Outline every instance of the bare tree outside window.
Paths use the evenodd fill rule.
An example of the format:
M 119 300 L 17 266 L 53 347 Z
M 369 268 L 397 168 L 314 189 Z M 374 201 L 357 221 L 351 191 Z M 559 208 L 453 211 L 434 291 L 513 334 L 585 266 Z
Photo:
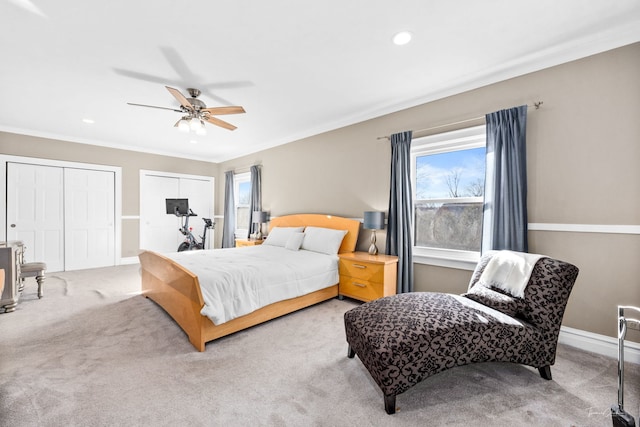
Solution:
M 468 185 L 466 189 L 466 193 L 471 197 L 483 197 L 484 195 L 484 180 L 483 178 L 479 178 L 472 182 Z
M 450 171 L 446 178 L 447 188 L 448 186 L 450 197 L 455 198 L 462 196 L 458 193 L 458 189 L 460 182 L 460 177 L 463 172 L 459 169 L 455 169 Z

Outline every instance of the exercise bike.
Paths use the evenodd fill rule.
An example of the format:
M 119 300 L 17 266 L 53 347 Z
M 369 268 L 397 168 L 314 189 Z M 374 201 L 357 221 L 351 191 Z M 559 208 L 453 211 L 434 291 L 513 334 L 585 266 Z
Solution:
M 185 236 L 185 240 L 178 247 L 178 252 L 194 250 L 200 250 L 205 248 L 207 232 L 208 229 L 214 229 L 215 225 L 209 218 L 202 218 L 204 222 L 203 235 L 200 237 L 202 242 L 198 242 L 192 231 L 192 227 L 189 226 L 189 218 L 193 216 L 197 216 L 188 206 L 188 199 L 166 199 L 166 206 L 167 214 L 173 214 L 176 216 L 181 218 L 181 226 L 178 230 Z
M 190 208 L 187 214 L 180 214 L 176 209 L 175 215 L 182 218 L 181 219 L 182 226 L 178 230 L 185 236 L 185 240 L 178 247 L 178 252 L 194 250 L 200 250 L 205 248 L 207 230 L 214 227 L 214 223 L 208 218 L 201 218 L 204 222 L 203 233 L 200 237 L 202 242 L 198 242 L 192 232 L 192 228 L 189 225 L 189 218 L 192 216 L 198 216 Z

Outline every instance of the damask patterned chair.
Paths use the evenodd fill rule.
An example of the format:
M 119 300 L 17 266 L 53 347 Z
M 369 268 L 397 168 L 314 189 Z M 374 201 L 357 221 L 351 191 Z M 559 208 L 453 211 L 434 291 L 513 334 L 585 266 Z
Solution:
M 431 375 L 454 367 L 473 363 L 494 361 L 518 363 L 537 368 L 543 379 L 551 380 L 551 366 L 555 361 L 558 336 L 568 298 L 578 274 L 578 268 L 568 263 L 547 257 L 540 258 L 534 265 L 522 298 L 513 297 L 506 292 L 487 285 L 479 279 L 495 252 L 482 256 L 472 276 L 467 293 L 460 295 L 425 292 L 406 293 L 379 299 L 351 309 L 344 314 L 346 337 L 349 346 L 348 357 L 352 358 L 357 355 L 383 392 L 385 409 L 388 414 L 395 413 L 397 396 Z

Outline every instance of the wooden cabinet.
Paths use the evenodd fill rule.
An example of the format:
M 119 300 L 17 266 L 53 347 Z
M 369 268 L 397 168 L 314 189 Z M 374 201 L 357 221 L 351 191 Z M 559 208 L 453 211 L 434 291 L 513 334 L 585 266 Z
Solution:
M 396 256 L 382 255 L 373 255 L 363 252 L 355 252 L 351 253 L 339 254 L 339 272 L 340 276 L 339 289 L 340 296 L 345 296 L 363 301 L 370 301 L 382 297 L 396 294 L 397 272 L 397 265 L 398 259 Z
M 254 240 L 240 239 L 236 239 L 235 242 L 236 247 L 253 246 L 259 245 L 263 243 L 263 240 Z
M 0 269 L 3 269 L 5 273 L 4 282 L 4 289 L 0 295 L 0 308 L 2 308 L 7 312 L 15 311 L 17 306 L 21 291 L 20 266 L 22 262 L 23 250 L 23 246 L 22 242 L 0 242 Z

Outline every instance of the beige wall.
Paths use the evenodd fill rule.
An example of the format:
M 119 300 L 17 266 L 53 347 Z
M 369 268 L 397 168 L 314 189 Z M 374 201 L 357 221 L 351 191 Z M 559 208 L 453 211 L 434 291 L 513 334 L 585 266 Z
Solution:
M 386 210 L 388 204 L 390 151 L 387 141 L 378 141 L 377 137 L 408 129 L 422 129 L 476 117 L 504 108 L 543 101 L 541 110 L 529 109 L 527 134 L 529 223 L 640 225 L 640 127 L 640 43 L 629 46 L 478 89 L 216 165 L 208 163 L 17 135 L 0 132 L 0 153 L 117 166 L 123 169 L 123 215 L 138 215 L 139 169 L 216 176 L 216 215 L 223 215 L 224 171 L 246 172 L 251 164 L 262 164 L 263 207 L 274 215 L 302 212 L 323 212 L 361 219 L 364 210 Z M 581 271 L 566 312 L 564 325 L 600 334 L 616 336 L 615 308 L 618 303 L 640 306 L 640 234 L 623 234 L 529 231 L 530 251 L 547 254 L 576 264 Z M 420 291 L 464 292 L 470 276 L 469 271 L 422 265 L 415 265 L 415 289 Z M 123 223 L 123 257 L 137 254 L 138 224 Z M 368 233 L 362 233 L 358 249 L 366 249 Z M 219 247 L 222 221 L 218 221 L 216 239 Z M 631 331 L 631 338 L 640 341 L 637 333 Z M 377 240 L 384 247 L 384 233 Z
M 408 129 L 418 130 L 477 117 L 503 108 L 543 101 L 541 109 L 529 109 L 527 134 L 529 223 L 640 225 L 640 78 L 640 43 L 625 47 L 488 86 L 220 164 L 217 194 L 220 213 L 224 193 L 223 172 L 229 170 L 246 171 L 251 164 L 262 164 L 263 208 L 276 215 L 300 212 L 324 212 L 360 218 L 366 209 L 387 210 L 388 203 L 390 150 L 387 141 L 378 141 L 377 137 Z M 564 322 L 566 326 L 612 336 L 616 336 L 616 304 L 640 305 L 640 234 L 622 234 L 529 231 L 530 251 L 550 255 L 576 264 L 581 271 L 569 303 Z M 472 272 L 424 265 L 415 265 L 415 289 L 420 291 L 464 292 Z M 385 242 L 382 235 L 377 242 Z
M 0 132 L 0 154 L 65 161 L 122 167 L 122 216 L 139 216 L 139 193 L 140 169 L 216 177 L 218 173 L 218 165 L 211 163 L 109 148 L 36 137 Z M 135 219 L 123 219 L 122 224 L 122 257 L 136 257 L 139 250 L 139 221 Z

